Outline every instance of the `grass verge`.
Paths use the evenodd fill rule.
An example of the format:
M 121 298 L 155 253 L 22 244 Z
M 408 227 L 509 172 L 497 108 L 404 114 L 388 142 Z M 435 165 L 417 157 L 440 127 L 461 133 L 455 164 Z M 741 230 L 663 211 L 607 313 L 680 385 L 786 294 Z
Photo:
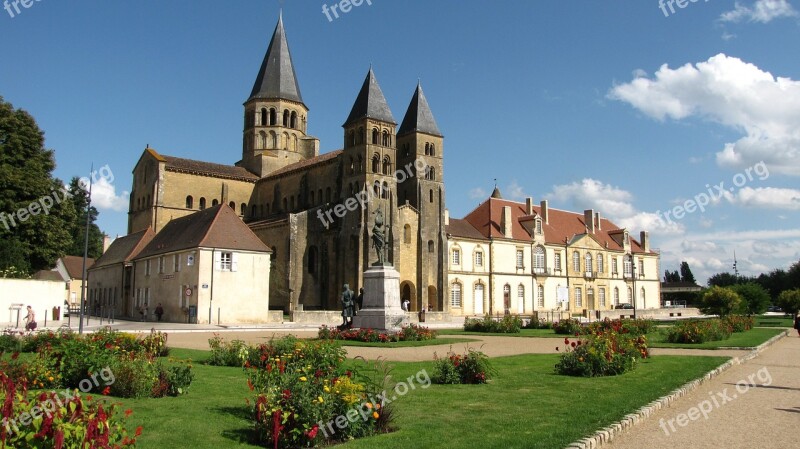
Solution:
M 662 348 L 699 349 L 714 349 L 734 347 L 743 347 L 750 348 L 755 347 L 765 342 L 784 331 L 784 329 L 756 328 L 746 332 L 732 334 L 730 338 L 726 340 L 692 344 L 678 343 L 670 343 L 665 341 L 666 337 L 666 329 L 656 333 L 647 334 L 649 347 Z

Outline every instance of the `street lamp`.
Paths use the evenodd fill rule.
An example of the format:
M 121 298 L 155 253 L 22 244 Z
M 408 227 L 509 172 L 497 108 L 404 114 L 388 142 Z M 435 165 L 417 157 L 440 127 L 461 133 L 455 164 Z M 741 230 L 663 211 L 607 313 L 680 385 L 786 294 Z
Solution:
M 632 253 L 630 256 L 631 269 L 632 283 L 632 290 L 633 312 L 633 318 L 636 319 L 636 312 L 637 308 L 636 303 L 637 303 L 636 298 L 636 267 L 634 258 Z

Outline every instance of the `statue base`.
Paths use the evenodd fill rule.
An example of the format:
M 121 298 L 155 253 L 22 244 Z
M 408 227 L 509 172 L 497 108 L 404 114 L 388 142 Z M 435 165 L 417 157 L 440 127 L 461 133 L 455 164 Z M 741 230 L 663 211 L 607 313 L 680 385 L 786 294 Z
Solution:
M 372 265 L 364 274 L 364 290 L 363 307 L 353 319 L 353 328 L 369 328 L 382 331 L 396 332 L 400 330 L 402 325 L 408 321 L 404 311 L 401 307 L 399 273 L 393 266 L 381 265 Z

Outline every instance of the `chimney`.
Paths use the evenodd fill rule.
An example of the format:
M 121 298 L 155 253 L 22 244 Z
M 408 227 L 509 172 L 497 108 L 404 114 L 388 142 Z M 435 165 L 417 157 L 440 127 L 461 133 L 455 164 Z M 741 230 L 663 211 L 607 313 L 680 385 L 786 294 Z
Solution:
M 646 231 L 641 231 L 640 236 L 640 243 L 644 251 L 649 252 L 650 250 L 649 233 Z
M 526 199 L 526 215 L 529 216 L 533 215 L 534 211 L 533 210 L 533 198 L 529 197 L 527 198 Z
M 599 212 L 595 214 L 595 226 L 597 231 L 601 231 L 602 230 L 601 225 L 601 218 Z
M 505 238 L 512 238 L 512 220 L 511 207 L 507 206 L 502 208 L 501 224 L 500 222 L 501 229 Z
M 584 210 L 584 219 L 585 225 L 587 229 L 590 234 L 595 234 L 595 214 L 592 209 Z
M 448 209 L 445 209 L 444 214 L 444 225 L 447 226 L 449 225 L 450 218 Z
M 549 219 L 548 202 L 547 200 L 543 200 L 540 204 L 541 214 L 543 220 L 545 224 L 549 224 Z

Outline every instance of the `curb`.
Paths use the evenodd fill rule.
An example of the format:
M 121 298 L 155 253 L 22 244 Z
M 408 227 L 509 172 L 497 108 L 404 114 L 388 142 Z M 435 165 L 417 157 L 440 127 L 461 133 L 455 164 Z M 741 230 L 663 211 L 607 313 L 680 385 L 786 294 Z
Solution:
M 689 382 L 668 394 L 644 406 L 635 412 L 625 416 L 619 421 L 599 430 L 590 436 L 572 443 L 565 449 L 595 449 L 601 447 L 626 431 L 644 421 L 657 411 L 670 406 L 674 402 L 732 367 L 753 359 L 759 355 L 767 348 L 779 340 L 789 335 L 792 329 L 787 329 L 758 346 L 745 356 L 734 358 L 707 373 L 702 377 Z

